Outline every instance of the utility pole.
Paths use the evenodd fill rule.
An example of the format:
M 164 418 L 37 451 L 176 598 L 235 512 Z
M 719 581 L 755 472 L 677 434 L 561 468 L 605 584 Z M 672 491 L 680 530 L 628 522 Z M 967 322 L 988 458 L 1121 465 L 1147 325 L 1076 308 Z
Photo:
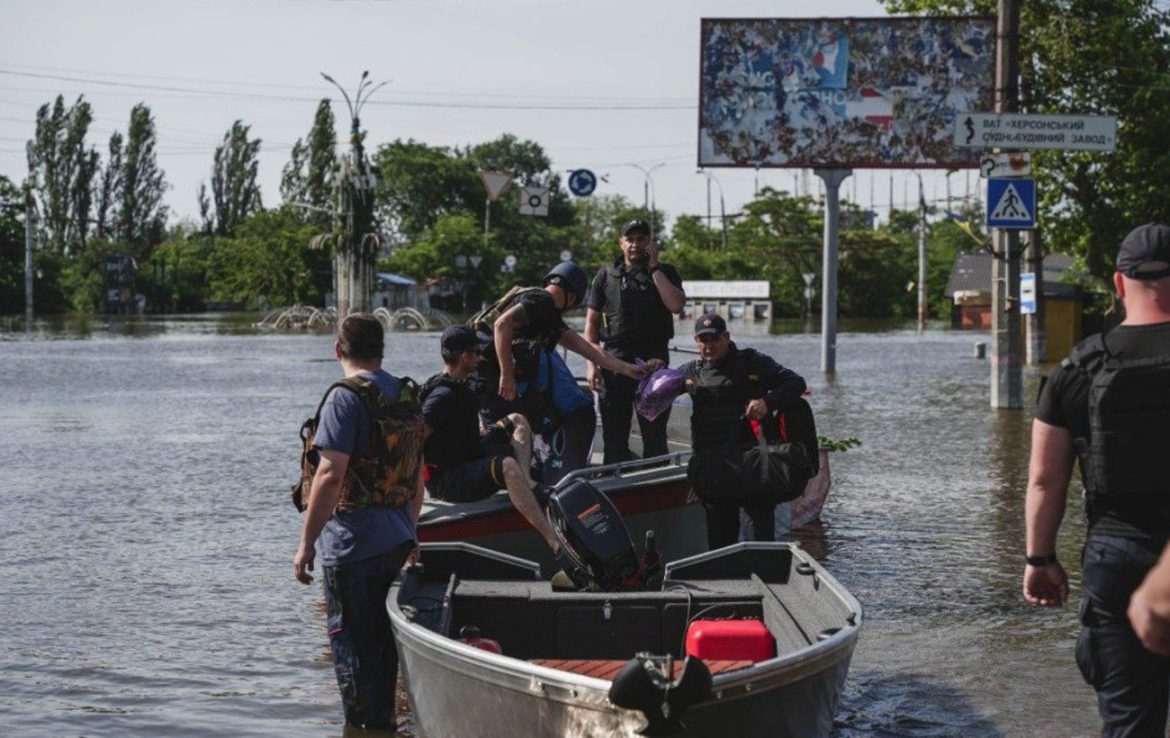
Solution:
M 1018 230 L 996 229 L 994 233 L 994 256 L 992 264 L 992 321 L 990 403 L 993 408 L 1019 409 L 1023 408 L 1021 346 L 1021 325 L 1019 308 L 1020 272 L 1020 242 Z M 1018 45 L 1020 12 L 1020 0 L 998 0 L 998 11 L 996 57 L 995 113 L 1016 112 L 1018 107 L 1019 81 Z
M 35 200 L 33 194 L 33 184 L 29 181 L 25 182 L 25 229 L 26 233 L 25 254 L 25 272 L 24 276 L 25 298 L 25 315 L 26 331 L 31 331 L 34 317 L 34 278 L 33 235 L 33 223 L 35 215 Z
M 1030 270 L 1034 275 L 1034 311 L 1023 317 L 1025 340 L 1025 361 L 1028 366 L 1038 366 L 1047 361 L 1046 302 L 1044 291 L 1044 254 L 1042 234 L 1037 228 L 1024 232 L 1024 253 Z M 1030 98 L 1035 77 L 1034 67 L 1029 58 L 1021 70 L 1020 109 L 1024 112 L 1030 112 Z
M 918 255 L 918 281 L 917 330 L 920 335 L 924 332 L 927 318 L 926 253 L 927 233 L 927 223 L 926 219 L 927 207 L 921 174 L 915 171 L 919 185 L 919 214 Z

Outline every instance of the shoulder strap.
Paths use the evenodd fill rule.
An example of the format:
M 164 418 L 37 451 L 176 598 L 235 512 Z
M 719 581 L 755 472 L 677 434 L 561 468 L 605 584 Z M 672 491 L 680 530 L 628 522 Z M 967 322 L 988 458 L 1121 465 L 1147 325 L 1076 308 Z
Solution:
M 1102 360 L 1111 357 L 1105 339 L 1107 334 L 1103 332 L 1081 342 L 1074 347 L 1067 358 L 1063 360 L 1062 365 L 1074 366 L 1085 371 L 1091 371 L 1096 364 Z

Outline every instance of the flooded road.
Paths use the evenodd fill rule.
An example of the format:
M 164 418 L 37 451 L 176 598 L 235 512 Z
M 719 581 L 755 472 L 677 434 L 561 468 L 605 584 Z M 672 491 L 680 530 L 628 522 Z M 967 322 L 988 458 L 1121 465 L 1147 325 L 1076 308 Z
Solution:
M 340 702 L 328 658 L 320 589 L 296 583 L 291 566 L 301 519 L 287 499 L 299 452 L 298 429 L 338 370 L 328 335 L 255 336 L 238 320 L 198 318 L 45 329 L 28 338 L 0 332 L 0 424 L 6 430 L 8 463 L 0 490 L 0 736 L 340 736 Z M 902 736 L 1090 736 L 1098 730 L 1094 697 L 1072 662 L 1076 607 L 1044 612 L 1027 607 L 1019 596 L 1030 412 L 993 412 L 988 406 L 988 364 L 972 357 L 972 344 L 986 337 L 969 333 L 847 332 L 838 339 L 838 375 L 831 382 L 819 374 L 819 337 L 809 334 L 740 336 L 738 342 L 764 350 L 808 378 L 822 435 L 858 436 L 862 447 L 832 456 L 833 487 L 820 524 L 796 535 L 864 605 L 867 616 L 834 733 L 843 738 Z M 422 380 L 439 367 L 435 334 L 391 334 L 386 368 Z M 1079 597 L 1079 550 L 1084 528 L 1077 484 L 1058 549 Z M 1038 377 L 1029 373 L 1024 396 L 1034 398 Z

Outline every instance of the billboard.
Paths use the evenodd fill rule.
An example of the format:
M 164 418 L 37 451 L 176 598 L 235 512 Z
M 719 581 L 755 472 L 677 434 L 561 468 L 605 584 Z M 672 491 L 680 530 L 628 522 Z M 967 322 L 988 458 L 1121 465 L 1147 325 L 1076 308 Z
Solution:
M 958 113 L 992 110 L 994 91 L 995 18 L 985 17 L 937 17 L 931 18 L 703 19 L 701 26 L 701 44 L 698 165 L 704 167 L 949 168 L 978 166 L 978 152 L 956 148 L 953 143 L 954 120 Z

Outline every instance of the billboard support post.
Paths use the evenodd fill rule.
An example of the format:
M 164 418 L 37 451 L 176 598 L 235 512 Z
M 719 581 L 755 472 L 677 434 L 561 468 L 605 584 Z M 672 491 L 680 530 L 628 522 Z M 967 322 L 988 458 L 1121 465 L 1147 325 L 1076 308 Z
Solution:
M 823 180 L 825 186 L 823 267 L 822 306 L 821 369 L 823 374 L 834 374 L 836 369 L 837 297 L 839 190 L 840 184 L 853 173 L 851 169 L 815 169 L 814 173 Z

